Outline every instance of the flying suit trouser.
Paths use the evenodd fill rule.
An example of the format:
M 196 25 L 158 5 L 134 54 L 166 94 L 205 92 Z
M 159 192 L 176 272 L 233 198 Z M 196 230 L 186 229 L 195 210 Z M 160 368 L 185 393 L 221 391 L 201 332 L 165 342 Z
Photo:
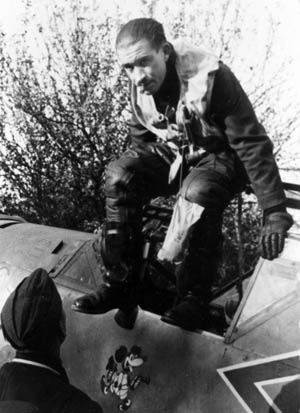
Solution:
M 142 222 L 142 207 L 153 198 L 160 196 L 167 196 L 178 193 L 187 200 L 198 204 L 205 208 L 203 215 L 193 227 L 189 242 L 187 258 L 189 262 L 184 262 L 187 271 L 179 271 L 177 283 L 180 294 L 187 289 L 200 292 L 209 289 L 213 279 L 212 270 L 209 263 L 213 262 L 212 257 L 220 251 L 220 244 L 222 236 L 222 212 L 236 193 L 242 190 L 246 180 L 243 168 L 235 153 L 230 149 L 212 153 L 205 152 L 199 162 L 191 170 L 185 169 L 181 187 L 179 189 L 179 178 L 175 179 L 171 184 L 168 183 L 170 164 L 167 160 L 173 157 L 168 146 L 160 143 L 143 143 L 130 148 L 124 152 L 120 158 L 111 162 L 106 169 L 106 226 L 103 236 L 105 240 L 103 251 L 104 258 L 110 280 L 115 282 L 130 281 L 131 274 L 130 270 L 140 260 L 142 245 L 140 237 Z M 109 271 L 110 267 L 116 271 Z M 122 271 L 117 270 L 122 267 Z

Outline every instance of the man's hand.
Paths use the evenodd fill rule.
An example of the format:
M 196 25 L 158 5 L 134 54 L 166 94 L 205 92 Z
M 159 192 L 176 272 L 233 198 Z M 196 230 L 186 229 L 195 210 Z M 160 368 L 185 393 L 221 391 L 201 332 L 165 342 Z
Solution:
M 261 252 L 261 256 L 266 259 L 271 260 L 275 259 L 282 252 L 284 245 L 284 240 L 286 236 L 288 229 L 292 226 L 293 222 L 292 216 L 286 212 L 273 212 L 267 215 L 266 215 L 261 234 L 260 242 Z

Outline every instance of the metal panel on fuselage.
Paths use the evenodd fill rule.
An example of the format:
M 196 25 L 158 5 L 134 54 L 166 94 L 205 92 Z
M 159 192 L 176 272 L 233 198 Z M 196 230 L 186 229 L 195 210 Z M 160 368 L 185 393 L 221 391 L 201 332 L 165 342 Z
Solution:
M 117 411 L 121 400 L 116 394 L 109 393 L 104 395 L 101 388 L 101 378 L 107 374 L 108 359 L 122 346 L 130 352 L 133 346 L 140 349 L 142 357 L 147 356 L 147 361 L 132 371 L 133 377 L 126 377 L 127 372 L 123 372 L 120 364 L 118 368 L 127 381 L 138 375 L 145 378 L 135 390 L 130 389 L 127 396 L 132 399 L 131 412 L 173 412 L 225 411 L 240 412 L 240 407 L 234 396 L 228 396 L 226 386 L 216 372 L 217 366 L 230 364 L 234 360 L 243 361 L 243 355 L 241 351 L 232 350 L 229 346 L 224 346 L 222 338 L 208 334 L 191 333 L 162 323 L 158 316 L 141 311 L 134 330 L 123 330 L 115 323 L 112 312 L 102 316 L 90 316 L 73 312 L 69 309 L 74 299 L 87 290 L 93 290 L 89 277 L 84 279 L 84 274 L 89 273 L 93 279 L 94 284 L 98 283 L 102 275 L 93 245 L 94 235 L 24 223 L 19 223 L 0 230 L 0 246 L 1 250 L 0 269 L 0 309 L 9 294 L 26 275 L 39 266 L 50 270 L 59 289 L 67 315 L 67 338 L 62 348 L 62 358 L 71 382 L 80 388 L 102 404 L 107 412 Z M 10 360 L 14 354 L 13 349 L 0 337 L 0 364 Z M 67 281 L 74 282 L 75 288 Z
M 113 319 L 114 311 L 104 315 L 93 316 L 72 312 L 70 308 L 74 299 L 83 292 L 92 290 L 100 281 L 102 276 L 96 252 L 93 246 L 94 235 L 24 223 L 19 223 L 0 230 L 0 308 L 9 294 L 22 279 L 38 266 L 48 269 L 56 282 L 63 300 L 67 316 L 67 338 L 62 348 L 62 358 L 72 384 L 80 388 L 102 404 L 104 411 L 115 412 L 123 401 L 119 396 L 125 394 L 132 403 L 129 411 L 148 413 L 161 412 L 172 413 L 225 412 L 237 413 L 253 411 L 249 406 L 259 406 L 257 413 L 269 413 L 273 399 L 279 395 L 282 387 L 288 384 L 287 376 L 296 378 L 299 372 L 292 356 L 279 353 L 295 351 L 298 346 L 297 333 L 297 319 L 291 319 L 300 311 L 297 303 L 293 306 L 260 324 L 231 344 L 225 344 L 223 338 L 206 332 L 191 333 L 163 323 L 158 316 L 140 310 L 135 328 L 131 330 L 121 329 Z M 12 358 L 13 352 L 0 336 L 0 365 Z M 110 383 L 109 360 L 114 362 L 115 376 L 123 386 L 121 393 L 114 382 Z M 278 358 L 271 361 L 275 374 L 265 363 L 265 357 L 274 355 Z M 121 349 L 125 357 L 116 359 L 116 352 Z M 271 372 L 268 376 L 257 375 L 258 370 Z M 140 365 L 130 365 L 135 358 L 140 358 Z M 132 381 L 137 386 L 134 390 L 127 385 Z

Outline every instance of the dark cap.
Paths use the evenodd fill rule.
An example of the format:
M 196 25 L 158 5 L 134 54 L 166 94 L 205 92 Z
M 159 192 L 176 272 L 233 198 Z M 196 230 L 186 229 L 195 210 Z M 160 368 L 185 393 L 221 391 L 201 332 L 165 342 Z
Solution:
M 54 335 L 61 334 L 62 304 L 61 298 L 53 281 L 44 269 L 36 269 L 31 275 L 23 280 L 9 296 L 4 305 L 1 314 L 1 323 L 4 337 L 15 349 L 20 350 L 28 349 L 31 350 L 43 350 L 43 346 L 47 346 L 47 341 L 52 339 Z

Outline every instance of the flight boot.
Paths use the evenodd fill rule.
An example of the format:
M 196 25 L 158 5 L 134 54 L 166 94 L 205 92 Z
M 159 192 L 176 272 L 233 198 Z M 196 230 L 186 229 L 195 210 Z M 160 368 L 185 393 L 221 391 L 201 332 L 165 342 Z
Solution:
M 125 282 L 104 281 L 94 293 L 84 295 L 76 299 L 72 305 L 72 310 L 79 312 L 90 314 L 103 314 L 112 310 L 115 309 L 121 308 L 125 310 L 132 308 L 136 306 L 136 300 L 133 286 Z M 107 276 L 106 280 L 110 280 Z
M 211 297 L 211 289 L 212 283 L 211 279 L 213 275 L 211 266 L 209 266 L 207 261 L 205 267 L 202 263 L 199 273 L 197 272 L 198 280 L 194 281 L 194 285 L 191 285 L 195 276 L 195 267 L 192 274 L 190 265 L 186 265 L 186 262 L 183 262 L 178 269 L 177 274 L 177 284 L 178 296 L 174 306 L 170 309 L 166 311 L 161 320 L 188 330 L 203 329 L 207 324 L 209 317 L 209 304 Z M 182 287 L 188 277 L 189 278 L 188 282 L 189 288 L 182 288 Z M 184 261 L 188 259 L 188 254 Z M 199 256 L 202 260 L 204 258 Z M 206 275 L 202 277 L 203 273 Z M 205 257 L 207 260 L 208 256 Z
M 103 314 L 114 309 L 120 309 L 122 312 L 116 315 L 120 325 L 123 324 L 125 328 L 131 328 L 132 322 L 132 318 L 134 324 L 137 305 L 137 276 L 139 265 L 138 257 L 133 258 L 131 253 L 128 253 L 128 235 L 123 228 L 118 224 L 110 223 L 104 227 L 102 232 L 101 247 L 101 253 L 106 270 L 106 273 L 103 278 L 103 282 L 94 293 L 84 295 L 75 300 L 72 306 L 72 310 L 79 312 L 90 314 Z M 123 258 L 127 255 L 127 259 Z
M 162 320 L 171 324 L 190 330 L 201 329 L 206 328 L 210 318 L 209 305 L 211 299 L 213 282 L 216 278 L 218 266 L 221 258 L 222 248 L 221 217 L 219 214 L 217 219 L 212 219 L 212 215 L 204 216 L 194 228 L 192 233 L 187 251 L 182 262 L 176 270 L 176 274 L 177 292 L 178 296 L 174 306 L 170 309 L 162 316 Z
M 209 308 L 208 303 L 201 298 L 202 297 L 197 296 L 191 292 L 189 292 L 183 297 L 178 298 L 177 304 L 172 308 L 166 311 L 160 319 L 165 322 L 182 328 L 188 330 L 193 331 L 197 329 L 204 329 L 208 322 L 209 316 Z

